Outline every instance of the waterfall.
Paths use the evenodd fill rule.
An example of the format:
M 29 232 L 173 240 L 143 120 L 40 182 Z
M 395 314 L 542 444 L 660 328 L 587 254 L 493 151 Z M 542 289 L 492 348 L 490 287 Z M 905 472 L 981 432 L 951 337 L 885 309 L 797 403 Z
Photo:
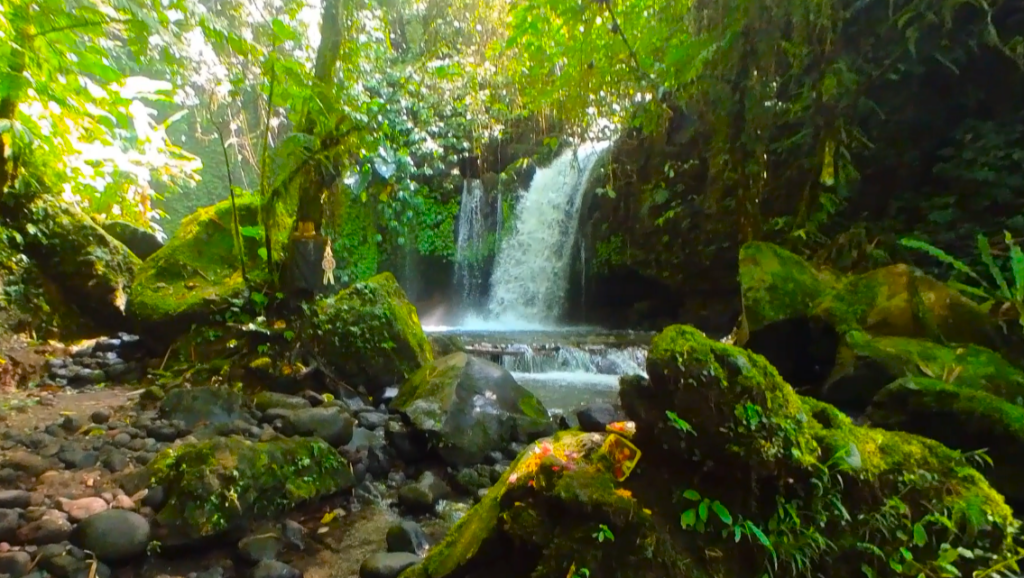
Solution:
M 551 325 L 559 318 L 563 307 L 584 190 L 591 171 L 610 142 L 589 142 L 564 152 L 547 167 L 538 170 L 516 208 L 511 235 L 502 243 L 495 262 L 488 307 L 490 314 L 499 319 L 509 321 L 523 321 Z
M 480 263 L 485 237 L 483 212 L 484 204 L 484 187 L 479 179 L 464 179 L 458 223 L 458 232 L 456 248 L 455 278 L 456 286 L 462 293 L 463 303 L 471 306 L 481 297 L 483 285 Z

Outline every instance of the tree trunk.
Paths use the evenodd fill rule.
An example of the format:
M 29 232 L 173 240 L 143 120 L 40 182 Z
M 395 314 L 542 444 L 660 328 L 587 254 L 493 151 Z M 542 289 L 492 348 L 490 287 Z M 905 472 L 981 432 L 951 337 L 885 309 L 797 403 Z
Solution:
M 320 97 L 326 97 L 333 85 L 343 38 L 342 24 L 343 0 L 326 0 L 323 7 L 321 27 L 321 40 L 317 52 L 314 70 L 315 84 L 313 91 Z M 320 167 L 312 166 L 304 170 L 304 175 L 297 181 L 300 188 L 298 193 L 297 226 L 300 232 L 310 227 L 317 233 L 321 232 L 323 217 L 323 204 L 324 180 Z M 313 134 L 317 128 L 312 104 L 304 113 L 304 117 L 299 125 L 300 131 L 307 134 Z

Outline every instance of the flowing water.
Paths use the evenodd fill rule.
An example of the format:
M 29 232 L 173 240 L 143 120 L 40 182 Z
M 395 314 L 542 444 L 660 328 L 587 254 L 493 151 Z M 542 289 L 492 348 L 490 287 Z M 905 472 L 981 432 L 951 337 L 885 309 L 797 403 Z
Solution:
M 466 179 L 464 182 L 459 214 L 455 264 L 455 276 L 456 286 L 461 293 L 462 305 L 471 307 L 482 296 L 484 285 L 481 269 L 481 259 L 486 239 L 486 232 L 484 228 L 484 189 L 480 179 Z
M 590 142 L 564 152 L 547 167 L 539 169 L 517 205 L 512 233 L 502 244 L 498 253 L 491 281 L 488 308 L 491 319 L 513 323 L 530 323 L 548 327 L 559 318 L 564 305 L 583 196 L 588 178 L 597 161 L 608 146 L 609 142 Z

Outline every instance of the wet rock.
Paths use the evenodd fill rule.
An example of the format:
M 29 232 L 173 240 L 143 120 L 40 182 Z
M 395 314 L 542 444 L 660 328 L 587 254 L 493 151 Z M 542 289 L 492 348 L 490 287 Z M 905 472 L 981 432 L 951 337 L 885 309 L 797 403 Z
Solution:
M 360 426 L 369 430 L 375 430 L 382 427 L 388 423 L 388 417 L 386 414 L 374 412 L 363 412 L 358 415 L 357 419 Z
M 29 507 L 32 501 L 32 496 L 30 492 L 23 490 L 0 490 L 0 509 L 23 509 Z
M 198 424 L 211 425 L 230 423 L 247 416 L 245 398 L 241 393 L 226 387 L 198 387 L 186 389 L 182 388 L 170 391 L 161 403 L 159 413 L 160 417 L 166 420 L 182 422 L 186 428 L 195 428 Z M 161 439 L 150 432 L 151 437 Z
M 110 421 L 112 416 L 112 412 L 108 409 L 98 409 L 90 414 L 90 419 L 93 423 L 98 424 L 105 424 Z
M 53 544 L 63 542 L 67 540 L 72 530 L 71 524 L 65 518 L 49 517 L 44 517 L 20 528 L 17 533 L 16 540 L 23 544 L 38 545 Z
M 405 570 L 419 563 L 420 558 L 414 554 L 402 552 L 384 552 L 373 554 L 360 565 L 359 578 L 396 578 Z
M 164 487 L 159 485 L 148 488 L 146 495 L 142 499 L 142 504 L 147 507 L 151 508 L 155 510 L 160 510 L 166 502 L 166 491 Z
M 283 547 L 282 541 L 280 537 L 272 533 L 266 533 L 249 536 L 238 542 L 238 551 L 242 559 L 251 564 L 257 564 L 264 561 L 274 560 Z
M 4 462 L 4 466 L 18 472 L 33 476 L 38 476 L 52 469 L 59 469 L 61 466 L 53 461 L 45 459 L 32 453 L 24 451 L 14 451 L 8 453 Z
M 425 472 L 415 483 L 406 485 L 399 490 L 398 497 L 398 502 L 400 506 L 411 513 L 421 514 L 433 512 L 438 501 L 447 497 L 450 493 L 450 489 L 440 479 L 430 472 Z
M 117 509 L 111 509 L 96 514 L 86 519 L 75 527 L 71 537 L 72 543 L 95 554 L 101 561 L 112 563 L 126 561 L 145 553 L 150 540 L 151 531 L 149 522 L 142 516 L 132 511 Z
M 61 510 L 67 514 L 71 521 L 75 522 L 79 522 L 108 509 L 108 504 L 102 497 L 86 497 L 74 500 L 62 499 L 59 501 Z
M 57 455 L 57 459 L 61 461 L 67 468 L 74 469 L 85 469 L 95 467 L 99 462 L 99 453 L 94 451 L 87 451 L 81 448 L 75 447 L 69 447 L 60 451 Z
M 389 527 L 386 536 L 386 540 L 388 552 L 396 553 L 401 552 L 415 554 L 419 556 L 423 555 L 429 547 L 429 543 L 426 535 L 420 525 L 413 521 L 409 520 L 403 520 Z
M 579 410 L 576 415 L 581 430 L 585 432 L 605 432 L 608 425 L 625 419 L 624 413 L 619 409 L 610 404 L 604 403 L 590 404 Z
M 32 563 L 32 557 L 28 553 L 21 551 L 12 551 L 10 552 L 0 553 L 0 576 L 5 574 L 12 578 L 21 578 L 29 573 Z
M 331 445 L 337 447 L 343 446 L 351 441 L 355 424 L 355 420 L 338 408 L 320 407 L 294 411 L 286 418 L 285 431 L 295 435 L 307 437 L 314 436 L 323 439 Z
M 289 519 L 285 519 L 281 525 L 281 529 L 282 539 L 287 543 L 299 550 L 305 550 L 305 529 L 301 524 Z
M 303 573 L 297 569 L 282 562 L 274 560 L 266 560 L 257 564 L 253 569 L 251 574 L 252 578 L 302 578 Z
M 9 509 L 0 509 L 0 542 L 9 542 L 16 539 L 17 531 L 20 525 L 20 517 L 17 511 Z M 0 569 L 0 575 L 4 572 Z
M 426 454 L 426 448 L 424 443 L 420 440 L 402 424 L 397 422 L 389 422 L 385 427 L 385 438 L 387 445 L 393 449 L 398 457 L 405 461 L 417 461 L 423 459 Z
M 441 457 L 452 467 L 464 467 L 481 463 L 488 452 L 504 449 L 513 441 L 530 441 L 554 432 L 554 425 L 543 405 L 537 397 L 517 383 L 511 374 L 499 365 L 462 353 L 456 353 L 431 363 L 409 378 L 402 386 L 398 396 L 391 404 L 391 409 L 405 416 L 415 429 L 433 443 Z

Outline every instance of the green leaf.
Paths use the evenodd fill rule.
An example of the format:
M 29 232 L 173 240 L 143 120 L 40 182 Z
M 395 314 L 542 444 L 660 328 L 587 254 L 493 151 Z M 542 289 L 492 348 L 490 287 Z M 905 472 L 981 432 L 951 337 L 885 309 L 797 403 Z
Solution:
M 914 538 L 914 543 L 918 546 L 924 546 L 927 542 L 927 536 L 924 528 L 922 524 L 918 523 L 913 526 Z
M 708 516 L 708 510 L 709 500 L 705 499 L 699 504 L 698 509 L 698 514 L 701 521 L 706 521 Z
M 683 493 L 683 497 L 690 500 L 695 501 L 701 501 L 701 495 L 697 491 L 692 489 L 688 489 Z
M 696 514 L 697 514 L 695 509 L 690 509 L 683 512 L 680 519 L 681 528 L 685 529 L 692 526 L 696 523 Z
M 1012 300 L 1012 295 L 1009 290 L 1005 279 L 1001 270 L 994 260 L 991 248 L 987 239 L 984 235 L 979 234 L 977 238 L 980 256 L 982 260 L 988 268 L 990 273 L 995 280 L 1000 290 L 1000 296 L 1008 300 Z
M 731 525 L 733 520 L 729 511 L 718 501 L 714 501 L 711 506 L 713 511 L 716 513 L 723 523 Z

